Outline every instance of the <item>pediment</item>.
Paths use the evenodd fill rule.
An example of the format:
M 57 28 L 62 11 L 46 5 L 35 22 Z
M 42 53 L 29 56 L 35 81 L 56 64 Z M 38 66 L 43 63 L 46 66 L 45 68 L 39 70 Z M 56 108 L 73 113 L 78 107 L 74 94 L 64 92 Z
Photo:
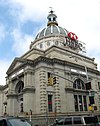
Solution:
M 15 70 L 21 66 L 25 63 L 25 60 L 24 60 L 20 58 L 15 58 L 8 69 L 6 73 L 8 74 Z

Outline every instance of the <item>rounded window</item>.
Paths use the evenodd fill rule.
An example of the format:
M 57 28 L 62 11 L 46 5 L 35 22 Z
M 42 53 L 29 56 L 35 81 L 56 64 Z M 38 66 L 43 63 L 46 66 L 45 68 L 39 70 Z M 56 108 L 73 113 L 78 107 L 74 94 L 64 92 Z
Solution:
M 76 79 L 73 84 L 73 88 L 79 89 L 83 89 L 84 90 L 85 89 L 85 85 L 83 81 L 80 79 Z
M 60 43 L 57 41 L 56 40 L 55 45 L 58 45 Z
M 47 44 L 47 46 L 50 46 L 50 41 L 48 41 Z
M 41 48 L 43 48 L 43 44 L 41 42 L 40 47 Z
M 18 93 L 18 94 L 22 92 L 24 87 L 24 82 L 23 81 L 19 81 L 16 86 L 16 93 Z

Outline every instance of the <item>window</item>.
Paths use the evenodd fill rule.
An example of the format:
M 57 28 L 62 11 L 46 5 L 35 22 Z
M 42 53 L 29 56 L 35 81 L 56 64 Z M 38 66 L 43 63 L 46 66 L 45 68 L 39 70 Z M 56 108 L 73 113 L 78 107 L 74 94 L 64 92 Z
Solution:
M 26 120 L 22 119 L 18 118 L 20 119 L 15 119 L 17 118 L 13 119 L 15 118 L 11 119 L 8 119 L 8 123 L 9 122 L 11 126 L 31 126 L 31 124 L 29 124 Z M 1 125 L 0 124 L 0 126 L 1 126 Z
M 100 82 L 98 82 L 98 88 L 100 91 Z
M 43 44 L 41 42 L 40 47 L 41 48 L 43 48 Z
M 57 125 L 63 125 L 64 123 L 64 119 L 64 118 L 57 121 Z
M 74 99 L 75 111 L 87 111 L 87 101 L 86 96 L 78 95 L 74 95 Z
M 79 91 L 79 95 L 74 95 L 74 99 L 75 111 L 87 111 L 87 100 L 85 95 L 81 95 L 83 94 L 80 92 Z M 75 89 L 86 90 L 85 83 L 79 78 L 75 80 L 73 84 L 73 88 Z
M 91 124 L 98 123 L 98 120 L 96 116 L 94 117 L 84 117 L 85 123 L 87 124 Z
M 5 126 L 6 124 L 4 123 L 6 123 L 3 119 L 1 120 L 0 121 L 0 126 Z
M 48 41 L 47 44 L 47 46 L 50 46 L 50 41 Z
M 55 21 L 55 17 L 53 17 L 53 21 Z
M 55 41 L 55 45 L 58 45 L 60 43 L 57 41 Z
M 51 18 L 49 18 L 49 21 L 51 21 Z
M 80 111 L 83 111 L 83 108 L 82 97 L 83 96 L 79 95 L 79 103 Z
M 78 106 L 78 100 L 77 95 L 74 95 L 74 101 L 75 107 L 75 111 L 79 111 Z
M 84 111 L 87 111 L 87 103 L 86 96 L 83 96 L 83 101 L 84 107 Z
M 77 79 L 74 81 L 73 88 L 80 89 L 85 89 L 85 85 L 83 81 L 81 79 Z
M 72 123 L 72 118 L 66 118 L 64 124 L 65 125 L 73 124 Z
M 82 124 L 81 117 L 74 117 L 73 120 L 74 124 Z
M 18 92 L 18 94 L 22 92 L 24 87 L 24 82 L 23 81 L 19 81 L 16 86 L 16 90 L 15 88 L 16 92 L 17 94 Z
M 52 95 L 48 95 L 48 111 L 51 112 L 52 112 Z

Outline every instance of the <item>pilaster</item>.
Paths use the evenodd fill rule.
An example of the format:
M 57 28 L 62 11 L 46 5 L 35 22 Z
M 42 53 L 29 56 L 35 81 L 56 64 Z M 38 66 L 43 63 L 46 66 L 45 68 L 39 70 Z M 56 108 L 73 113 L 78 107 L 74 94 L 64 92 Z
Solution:
M 55 108 L 57 113 L 60 113 L 61 111 L 61 104 L 60 93 L 59 80 L 58 82 L 59 78 L 60 77 L 56 76 L 56 84 L 54 85 L 55 93 Z M 59 72 L 55 72 L 55 75 L 59 74 L 57 73 Z
M 24 87 L 31 86 L 35 85 L 34 84 L 34 79 L 33 81 L 34 75 L 33 69 L 29 68 L 25 70 L 24 75 Z
M 47 110 L 47 99 L 46 92 L 47 94 L 46 89 L 46 72 L 47 71 L 41 70 L 39 75 L 40 81 L 40 109 L 41 113 L 45 113 Z
M 18 95 L 16 94 L 11 94 L 11 93 L 7 95 L 7 99 L 8 97 L 7 102 L 8 113 L 6 113 L 10 116 L 13 116 L 18 114 L 18 110 L 17 106 L 18 108 L 18 103 L 17 99 Z

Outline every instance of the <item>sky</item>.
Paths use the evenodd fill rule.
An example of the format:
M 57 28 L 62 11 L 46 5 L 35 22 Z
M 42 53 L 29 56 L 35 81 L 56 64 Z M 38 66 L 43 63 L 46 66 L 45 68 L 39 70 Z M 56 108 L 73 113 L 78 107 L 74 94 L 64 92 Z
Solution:
M 47 23 L 47 17 L 50 11 L 50 7 L 52 7 L 54 12 L 57 16 L 57 19 L 58 25 L 64 28 L 69 31 L 74 33 L 78 36 L 78 40 L 83 42 L 87 45 L 85 45 L 86 49 L 86 53 L 85 55 L 95 59 L 95 61 L 98 65 L 98 70 L 100 70 L 100 1 L 98 0 L 0 0 L 0 85 L 5 85 L 6 83 L 6 72 L 13 61 L 15 57 L 19 57 L 29 50 L 29 47 L 31 43 L 31 41 L 34 41 L 34 39 L 39 31 L 46 27 Z

